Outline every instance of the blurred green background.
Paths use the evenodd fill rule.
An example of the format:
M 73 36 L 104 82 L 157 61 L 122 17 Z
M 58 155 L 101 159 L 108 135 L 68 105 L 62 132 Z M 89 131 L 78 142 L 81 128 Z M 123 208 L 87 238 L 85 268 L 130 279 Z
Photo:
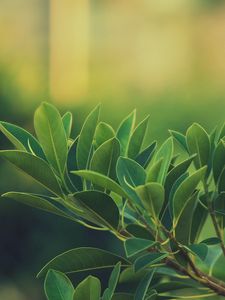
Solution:
M 74 112 L 74 135 L 78 132 L 83 121 L 89 110 L 98 103 L 102 102 L 102 119 L 116 126 L 123 117 L 136 107 L 139 121 L 148 113 L 151 117 L 148 140 L 156 139 L 160 141 L 167 136 L 169 128 L 184 131 L 191 122 L 197 121 L 210 130 L 216 125 L 224 121 L 225 111 L 225 63 L 224 59 L 225 47 L 225 2 L 221 0 L 178 0 L 132 1 L 110 0 L 106 1 L 76 0 L 53 1 L 35 0 L 0 0 L 0 119 L 18 124 L 33 132 L 32 118 L 34 110 L 42 100 L 54 102 L 64 113 L 68 109 Z M 4 199 L 0 203 L 0 300 L 44 300 L 41 282 L 35 279 L 35 275 L 44 263 L 62 251 L 79 246 L 98 246 L 108 249 L 117 247 L 116 241 L 101 234 L 93 234 L 77 225 Z M 1 160 L 0 165 L 0 193 L 10 190 L 31 191 L 40 191 L 40 187 L 35 185 L 32 181 Z M 0 148 L 11 147 L 4 137 L 0 134 Z

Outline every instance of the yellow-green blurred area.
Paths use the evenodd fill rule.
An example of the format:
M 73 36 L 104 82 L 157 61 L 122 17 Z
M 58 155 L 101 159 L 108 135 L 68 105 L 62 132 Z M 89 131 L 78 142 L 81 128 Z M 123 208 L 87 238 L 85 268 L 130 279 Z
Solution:
M 191 122 L 196 121 L 210 130 L 225 119 L 225 0 L 145 0 L 141 1 L 125 0 L 62 0 L 0 0 L 0 119 L 18 124 L 33 132 L 32 118 L 34 110 L 42 100 L 54 102 L 63 112 L 69 109 L 74 113 L 74 134 L 78 132 L 87 112 L 98 103 L 102 102 L 102 118 L 115 126 L 133 109 L 137 108 L 138 120 L 150 113 L 149 140 L 157 139 L 161 142 L 168 134 L 168 128 L 184 131 Z M 98 246 L 108 249 L 119 246 L 101 234 L 94 234 L 74 224 L 3 199 L 0 205 L 0 300 L 43 300 L 42 283 L 35 279 L 35 274 L 47 260 L 65 250 L 79 246 Z M 39 188 L 31 180 L 12 168 L 9 164 L 0 162 L 0 193 L 10 190 L 41 192 Z M 1 134 L 0 136 L 1 148 L 10 146 Z

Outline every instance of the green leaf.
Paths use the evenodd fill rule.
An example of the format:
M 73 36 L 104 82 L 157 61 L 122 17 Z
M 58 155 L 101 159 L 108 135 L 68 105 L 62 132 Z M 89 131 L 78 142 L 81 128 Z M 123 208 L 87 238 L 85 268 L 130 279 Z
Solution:
M 65 273 L 72 273 L 91 270 L 110 268 L 113 268 L 117 262 L 121 261 L 122 266 L 129 266 L 130 262 L 124 258 L 107 251 L 101 249 L 95 248 L 85 247 L 83 248 L 78 248 L 70 250 L 61 254 L 57 256 L 45 265 L 42 269 L 37 276 L 39 278 L 45 275 L 49 269 L 53 269 L 58 270 Z
M 213 246 L 221 243 L 221 240 L 219 238 L 215 237 L 210 237 L 212 238 L 208 238 L 200 242 L 202 244 L 206 244 L 208 246 Z
M 163 158 L 161 158 L 152 165 L 147 174 L 147 180 L 145 181 L 150 182 L 158 182 L 159 180 L 159 176 L 163 160 Z
M 37 136 L 41 144 L 47 159 L 53 167 L 61 176 L 64 172 L 66 164 L 67 156 L 67 140 L 62 120 L 60 115 L 58 111 L 55 107 L 48 103 L 43 102 L 36 111 L 34 117 L 34 125 Z
M 90 164 L 90 169 L 94 171 L 102 174 L 115 180 L 116 178 L 116 164 L 120 154 L 120 146 L 119 141 L 115 138 L 113 138 L 105 142 L 100 146 L 98 148 L 94 153 Z
M 97 148 L 102 145 L 102 144 L 108 140 L 113 138 L 114 136 L 115 138 L 115 132 L 113 128 L 108 124 L 104 122 L 100 122 L 97 126 L 94 138 L 94 142 L 95 148 Z
M 131 234 L 135 237 L 138 238 L 147 239 L 147 240 L 149 239 L 154 240 L 154 236 L 152 235 L 151 234 L 146 228 L 137 224 L 131 224 L 133 223 L 126 225 L 126 231 Z
M 169 132 L 178 143 L 186 152 L 188 152 L 188 148 L 187 146 L 186 139 L 185 135 L 184 135 L 179 132 L 173 130 L 169 130 Z
M 165 195 L 163 186 L 161 184 L 152 182 L 153 183 L 148 183 L 144 185 L 140 186 L 136 188 L 136 191 L 142 202 L 145 208 L 150 214 L 154 219 L 156 221 L 157 221 L 164 202 L 164 199 Z
M 147 116 L 135 129 L 131 136 L 128 147 L 128 157 L 132 159 L 135 159 L 140 152 L 143 144 L 147 129 L 148 128 L 149 116 Z
M 73 171 L 72 174 L 75 174 L 85 179 L 90 181 L 94 184 L 104 188 L 104 189 L 112 191 L 121 196 L 127 198 L 127 195 L 120 186 L 119 184 L 108 177 L 99 173 L 89 170 L 81 170 L 77 171 Z
M 197 155 L 194 160 L 194 165 L 195 163 L 196 168 L 200 168 L 207 164 L 209 160 L 210 150 L 210 142 L 209 137 L 206 131 L 199 124 L 195 123 L 189 127 L 186 134 L 186 138 L 189 152 L 191 154 L 197 154 Z
M 196 255 L 203 261 L 204 261 L 206 257 L 208 252 L 208 248 L 206 244 L 200 243 L 202 244 L 194 244 L 187 246 L 183 247 L 186 249 L 194 255 Z
M 102 298 L 102 300 L 111 300 L 115 291 L 117 283 L 118 283 L 120 272 L 121 266 L 121 262 L 118 262 L 114 268 L 110 276 L 109 281 L 108 287 L 104 292 Z
M 78 201 L 84 211 L 86 211 L 86 214 L 90 214 L 90 216 L 101 224 L 113 230 L 118 228 L 119 220 L 119 211 L 117 206 L 114 201 L 109 195 L 99 191 L 82 191 L 84 192 L 79 192 L 74 194 L 75 203 Z
M 157 243 L 156 241 L 146 240 L 148 239 L 136 238 L 129 238 L 125 241 L 124 245 L 126 256 L 129 257 L 139 253 L 156 245 Z
M 135 295 L 134 300 L 144 300 L 151 282 L 155 271 L 155 268 L 148 273 L 146 274 L 139 284 L 136 291 Z
M 218 192 L 221 193 L 225 191 L 225 165 L 224 167 L 218 181 Z
M 4 150 L 0 151 L 0 156 L 13 164 L 18 168 L 35 179 L 37 181 L 44 186 L 49 190 L 55 194 L 61 197 L 63 196 L 62 191 L 60 186 L 52 170 L 46 162 L 40 158 L 29 153 L 21 151 L 15 150 Z
M 134 127 L 136 116 L 136 110 L 135 110 L 125 118 L 121 123 L 117 131 L 116 136 L 118 139 L 120 143 L 121 147 L 121 155 L 126 156 L 128 147 L 128 145 L 131 135 L 132 131 Z
M 45 293 L 46 296 L 48 300 L 73 300 L 73 297 L 74 289 L 72 284 L 68 277 L 62 273 L 54 270 L 49 270 L 46 277 L 44 285 Z
M 135 201 L 136 204 L 140 205 L 141 203 L 139 198 L 134 190 L 136 186 L 142 185 L 145 183 L 146 175 L 145 171 L 139 164 L 129 158 L 121 157 L 118 160 L 116 169 L 117 171 L 117 175 L 119 182 L 122 187 L 133 201 Z
M 197 243 L 198 240 L 202 230 L 207 218 L 208 214 L 208 210 L 207 210 L 202 206 L 200 202 L 198 202 L 192 218 L 192 223 L 190 241 L 192 243 Z
M 34 136 L 22 128 L 18 126 L 5 122 L 0 122 L 0 129 L 2 132 L 11 142 L 17 149 L 34 153 L 37 156 L 41 158 L 45 159 L 45 156 L 43 151 L 39 143 L 34 137 Z
M 100 300 L 101 292 L 101 284 L 98 278 L 91 276 L 89 276 L 83 280 L 76 288 L 74 293 L 73 300 Z
M 173 149 L 174 149 L 173 145 L 173 141 L 172 137 L 170 137 L 162 144 L 155 157 L 155 161 L 158 161 L 163 158 L 160 170 L 158 176 L 158 182 L 163 184 L 169 168 L 171 160 L 173 156 Z
M 172 202 L 173 204 L 173 214 L 174 218 L 173 221 L 174 227 L 176 226 L 179 219 L 183 210 L 189 199 L 199 183 L 203 178 L 205 174 L 206 168 L 207 167 L 203 167 L 195 172 L 182 182 L 175 192 Z
M 68 112 L 64 114 L 62 118 L 63 125 L 66 135 L 67 139 L 69 139 L 71 134 L 72 124 L 73 118 L 71 112 Z
M 132 294 L 126 293 L 115 293 L 112 298 L 112 300 L 134 300 L 134 296 Z
M 213 158 L 213 173 L 216 184 L 217 183 L 220 176 L 224 167 L 225 167 L 225 143 L 221 140 L 218 144 L 215 150 Z
M 156 149 L 157 143 L 155 140 L 154 142 L 144 149 L 141 153 L 136 156 L 134 160 L 138 163 L 144 168 L 147 168 L 152 159 Z
M 90 160 L 90 156 L 91 154 L 93 141 L 95 134 L 96 127 L 98 123 L 99 118 L 100 106 L 98 105 L 88 116 L 85 121 L 81 130 L 80 135 L 78 142 L 77 149 L 77 164 L 79 169 L 85 169 L 88 167 Z
M 136 259 L 134 263 L 134 268 L 135 272 L 137 272 L 145 268 L 155 264 L 161 261 L 168 256 L 168 253 L 160 253 L 157 252 L 153 253 L 149 253 L 142 256 Z

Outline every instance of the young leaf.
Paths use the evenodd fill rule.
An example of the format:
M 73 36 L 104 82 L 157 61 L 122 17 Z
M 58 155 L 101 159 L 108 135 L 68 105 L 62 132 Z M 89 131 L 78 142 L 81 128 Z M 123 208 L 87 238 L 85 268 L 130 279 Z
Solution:
M 104 292 L 102 298 L 102 300 L 111 300 L 115 291 L 118 281 L 120 273 L 121 266 L 121 262 L 118 262 L 115 266 L 110 276 L 109 281 L 108 287 Z
M 78 142 L 77 149 L 77 164 L 79 169 L 86 169 L 88 166 L 92 149 L 92 146 L 96 128 L 99 118 L 100 106 L 98 105 L 88 116 L 85 121 L 81 130 L 80 135 Z
M 135 201 L 136 204 L 140 205 L 141 203 L 139 198 L 134 190 L 136 186 L 142 185 L 145 183 L 146 175 L 145 171 L 139 164 L 129 158 L 121 157 L 118 160 L 116 169 L 117 171 L 117 175 L 119 182 L 122 187 L 133 201 Z
M 99 191 L 84 191 L 82 192 L 78 192 L 73 195 L 76 203 L 78 201 L 84 211 L 97 221 L 101 224 L 106 226 L 108 228 L 117 230 L 119 222 L 119 211 L 117 206 L 114 201 L 109 195 Z
M 135 110 L 125 118 L 121 123 L 117 131 L 116 136 L 118 139 L 120 143 L 121 147 L 121 155 L 126 157 L 128 145 L 133 128 L 135 123 L 136 115 L 136 110 Z
M 129 257 L 139 253 L 140 252 L 141 252 L 156 245 L 156 243 L 158 242 L 145 239 L 139 238 L 129 238 L 125 241 L 124 245 L 126 256 Z
M 67 140 L 62 120 L 60 115 L 58 111 L 55 107 L 48 103 L 43 102 L 36 111 L 34 117 L 34 125 L 37 136 L 41 144 L 47 159 L 53 167 L 61 176 L 64 172 L 66 164 L 67 154 Z
M 73 300 L 73 297 L 74 289 L 72 284 L 68 277 L 64 274 L 60 272 L 53 270 L 49 270 L 46 277 L 44 285 L 45 294 L 48 300 Z
M 155 269 L 153 269 L 145 275 L 139 284 L 136 291 L 135 295 L 134 300 L 144 300 L 151 282 L 155 271 Z
M 71 112 L 68 112 L 64 114 L 62 118 L 63 125 L 66 135 L 67 139 L 69 139 L 71 134 L 72 124 L 73 118 Z
M 155 141 L 147 147 L 140 153 L 136 156 L 134 160 L 138 163 L 144 168 L 148 168 L 147 167 L 151 161 L 155 152 L 157 144 L 157 142 Z
M 160 253 L 157 252 L 153 253 L 149 253 L 142 256 L 136 259 L 134 263 L 134 268 L 135 272 L 137 272 L 145 268 L 155 264 L 161 261 L 168 256 L 168 253 Z
M 95 248 L 85 247 L 83 248 L 78 248 L 70 250 L 61 254 L 57 256 L 45 265 L 42 269 L 37 276 L 38 278 L 44 276 L 49 269 L 53 269 L 58 270 L 65 273 L 72 273 L 91 270 L 108 268 L 112 268 L 117 262 L 121 261 L 122 266 L 129 266 L 130 262 L 124 258 L 107 251 L 101 249 Z
M 132 159 L 135 159 L 140 152 L 142 147 L 143 143 L 146 133 L 148 127 L 149 117 L 148 115 L 135 129 L 131 136 L 128 147 L 128 157 Z
M 120 153 L 120 146 L 119 141 L 115 138 L 113 138 L 105 142 L 100 146 L 98 148 L 94 153 L 90 164 L 90 169 L 94 171 L 102 174 L 115 180 L 116 178 L 116 163 L 119 157 Z
M 220 176 L 224 167 L 225 167 L 225 142 L 224 142 L 221 140 L 218 144 L 215 150 L 213 158 L 213 173 L 216 184 L 217 183 Z
M 74 171 L 71 173 L 79 176 L 87 180 L 92 182 L 92 183 L 105 189 L 105 190 L 109 190 L 125 198 L 127 198 L 128 197 L 124 190 L 121 188 L 119 184 L 108 177 L 99 173 L 89 170 L 81 170 L 77 171 Z
M 188 200 L 196 188 L 199 183 L 203 178 L 205 174 L 206 168 L 207 167 L 203 167 L 195 172 L 182 182 L 175 192 L 173 199 L 173 214 L 174 218 L 173 222 L 175 227 L 186 204 Z
M 156 154 L 155 159 L 155 161 L 158 161 L 163 158 L 161 166 L 158 177 L 158 182 L 163 184 L 167 173 L 169 168 L 170 164 L 173 154 L 173 149 L 174 149 L 173 145 L 173 141 L 172 137 L 170 137 L 164 142 Z
M 74 293 L 73 300 L 100 300 L 101 292 L 101 284 L 98 278 L 91 276 L 89 276 L 83 280 L 76 288 Z
M 0 156 L 13 164 L 18 168 L 35 179 L 37 181 L 44 186 L 49 190 L 55 194 L 61 197 L 63 196 L 62 191 L 60 186 L 52 170 L 46 162 L 40 158 L 29 153 L 21 151 L 15 150 L 1 150 L 0 152 Z
M 145 181 L 150 182 L 159 182 L 159 176 L 163 160 L 163 158 L 161 158 L 152 165 L 147 174 L 147 180 Z
M 210 144 L 209 137 L 206 131 L 199 124 L 195 123 L 189 127 L 187 131 L 186 138 L 189 151 L 190 154 L 197 154 L 197 155 L 194 159 L 195 166 L 199 169 L 208 163 L 210 152 Z
M 188 151 L 188 149 L 185 136 L 179 132 L 173 130 L 169 130 L 169 132 L 178 143 L 187 153 Z
M 39 143 L 34 137 L 34 136 L 22 128 L 18 126 L 5 122 L 0 122 L 0 129 L 4 135 L 8 138 L 15 147 L 19 150 L 31 152 L 31 151 L 37 156 L 45 160 L 45 156 L 43 151 Z
M 114 136 L 115 138 L 115 132 L 113 128 L 108 124 L 104 122 L 100 122 L 97 126 L 94 138 L 94 144 L 96 149 L 100 146 L 105 142 L 108 140 L 113 138 Z
M 164 202 L 164 189 L 162 185 L 158 183 L 147 183 L 147 184 L 140 186 L 136 187 L 136 191 L 142 202 L 145 208 L 150 214 L 154 219 L 156 221 L 157 221 Z

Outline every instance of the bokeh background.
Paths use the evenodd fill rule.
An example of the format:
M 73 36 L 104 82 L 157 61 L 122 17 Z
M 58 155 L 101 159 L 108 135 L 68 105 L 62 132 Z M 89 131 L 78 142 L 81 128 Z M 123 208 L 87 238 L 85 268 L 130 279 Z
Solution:
M 34 110 L 42 100 L 54 102 L 64 113 L 68 109 L 74 112 L 74 125 L 73 130 L 75 135 L 89 110 L 98 103 L 102 102 L 102 118 L 116 127 L 120 120 L 132 110 L 137 107 L 139 121 L 148 113 L 151 115 L 149 139 L 156 139 L 160 141 L 168 135 L 168 128 L 184 131 L 191 122 L 196 121 L 210 130 L 225 119 L 225 0 L 145 0 L 141 1 L 127 0 L 62 0 L 0 0 L 0 119 L 18 124 L 33 132 L 32 118 Z M 41 281 L 35 279 L 35 275 L 44 263 L 62 251 L 79 246 L 97 246 L 110 249 L 118 246 L 114 240 L 102 234 L 94 234 L 75 224 L 4 199 L 0 203 L 0 300 L 40 300 L 44 299 Z M 0 193 L 15 189 L 21 191 L 40 191 L 40 187 L 35 185 L 32 181 L 1 160 L 0 165 Z M 0 148 L 11 147 L 1 134 L 0 135 Z

